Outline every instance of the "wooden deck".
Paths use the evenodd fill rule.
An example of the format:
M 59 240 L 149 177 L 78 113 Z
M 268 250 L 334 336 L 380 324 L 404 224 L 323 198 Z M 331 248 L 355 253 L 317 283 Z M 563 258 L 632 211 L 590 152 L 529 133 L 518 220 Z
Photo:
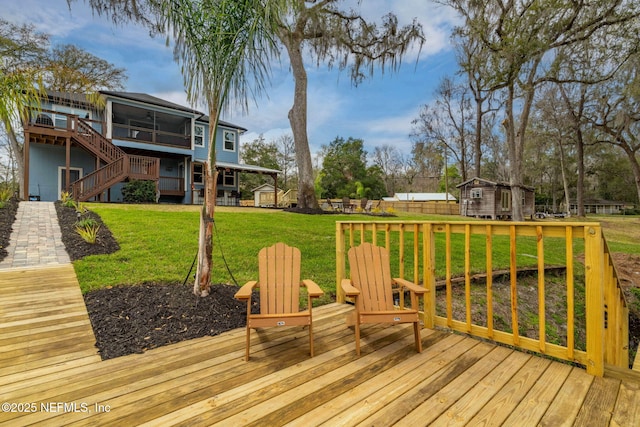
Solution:
M 537 425 L 640 426 L 640 381 L 631 374 L 623 379 L 591 377 L 581 369 L 444 331 L 422 330 L 424 353 L 415 353 L 411 326 L 375 326 L 363 327 L 362 356 L 356 358 L 353 332 L 345 326 L 344 316 L 352 307 L 336 303 L 314 309 L 315 358 L 308 357 L 307 332 L 300 327 L 267 329 L 252 336 L 251 362 L 244 362 L 244 328 L 217 336 L 196 339 L 134 355 L 101 362 L 93 345 L 93 336 L 71 266 L 21 271 L 0 271 L 0 394 L 5 405 L 0 413 L 0 425 L 179 425 L 342 425 L 506 425 L 529 426 Z

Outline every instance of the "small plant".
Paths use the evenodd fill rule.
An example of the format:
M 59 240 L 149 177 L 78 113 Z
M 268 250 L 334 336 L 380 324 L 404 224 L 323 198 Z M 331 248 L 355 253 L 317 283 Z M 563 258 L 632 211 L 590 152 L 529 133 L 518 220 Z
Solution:
M 11 199 L 13 192 L 11 188 L 7 187 L 8 188 L 1 189 L 0 192 L 0 203 L 4 204 L 5 203 Z
M 61 199 L 60 199 L 62 206 L 73 208 L 75 207 L 75 203 L 70 193 L 65 191 L 61 193 Z
M 72 202 L 71 204 L 72 206 L 79 215 L 81 215 L 87 212 L 88 210 L 82 202 L 78 202 L 70 201 Z
M 100 226 L 94 220 L 94 224 L 90 225 L 84 227 L 76 226 L 76 232 L 87 242 L 91 244 L 95 244 L 97 240 L 97 237 Z
M 87 228 L 97 226 L 99 225 L 97 221 L 93 218 L 89 217 L 85 217 L 78 220 L 74 225 L 78 228 Z
M 64 190 L 61 194 L 60 200 L 62 203 L 63 204 L 67 203 L 70 200 L 72 200 L 71 194 L 69 192 L 65 191 Z

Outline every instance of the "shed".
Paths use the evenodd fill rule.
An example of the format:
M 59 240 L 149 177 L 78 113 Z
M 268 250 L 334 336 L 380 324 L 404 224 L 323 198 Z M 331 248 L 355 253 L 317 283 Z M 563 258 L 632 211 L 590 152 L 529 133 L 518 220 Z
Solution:
M 261 206 L 261 196 L 263 194 L 269 194 L 272 200 L 275 192 L 275 189 L 273 185 L 265 183 L 260 186 L 253 189 L 252 191 L 254 195 L 254 206 Z M 262 196 L 262 199 L 264 199 L 264 196 Z
M 481 178 L 475 177 L 456 186 L 460 189 L 460 214 L 464 216 L 480 218 L 499 219 L 507 219 L 512 218 L 512 209 L 511 186 L 506 183 L 495 182 Z M 535 210 L 535 196 L 533 187 L 526 186 L 522 186 L 523 192 L 523 213 L 525 217 L 532 217 Z

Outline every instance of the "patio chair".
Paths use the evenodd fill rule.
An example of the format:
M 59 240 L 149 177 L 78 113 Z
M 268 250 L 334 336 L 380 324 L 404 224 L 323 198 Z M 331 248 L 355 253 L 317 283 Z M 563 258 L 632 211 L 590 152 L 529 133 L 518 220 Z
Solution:
M 423 295 L 428 290 L 408 281 L 398 278 L 391 279 L 389 255 L 385 248 L 376 246 L 370 243 L 363 243 L 358 246 L 349 248 L 348 255 L 351 279 L 342 279 L 341 286 L 347 296 L 355 299 L 355 310 L 346 318 L 349 326 L 355 325 L 356 354 L 360 355 L 360 325 L 370 323 L 413 323 L 416 350 L 420 353 L 422 349 L 418 311 L 418 297 Z M 400 292 L 410 291 L 411 309 L 398 310 L 394 307 L 393 292 L 394 284 Z
M 236 299 L 247 301 L 246 344 L 245 361 L 249 360 L 251 329 L 279 326 L 309 326 L 309 336 L 310 356 L 314 356 L 312 317 L 312 299 L 320 296 L 324 293 L 315 282 L 308 279 L 300 281 L 300 273 L 301 255 L 299 249 L 282 243 L 276 243 L 275 245 L 261 249 L 258 256 L 259 260 L 259 281 L 248 281 L 235 295 Z M 251 314 L 252 303 L 251 299 L 253 288 L 259 288 L 260 309 L 258 314 Z M 307 309 L 300 311 L 300 286 L 305 286 L 307 290 Z
M 363 212 L 370 212 L 373 202 L 369 200 L 366 198 L 362 198 L 360 201 L 360 207 Z
M 345 213 L 349 212 L 353 212 L 353 206 L 349 197 L 344 197 L 342 198 L 343 212 Z

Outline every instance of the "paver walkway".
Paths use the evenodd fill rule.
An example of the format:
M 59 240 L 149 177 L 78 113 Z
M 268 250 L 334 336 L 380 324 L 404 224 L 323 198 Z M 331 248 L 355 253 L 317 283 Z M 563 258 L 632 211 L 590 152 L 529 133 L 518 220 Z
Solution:
M 54 204 L 53 202 L 43 202 L 21 201 L 19 205 L 9 245 L 7 249 L 8 255 L 0 264 L 0 269 L 32 267 L 70 263 L 70 258 L 66 252 L 61 237 L 61 233 Z

